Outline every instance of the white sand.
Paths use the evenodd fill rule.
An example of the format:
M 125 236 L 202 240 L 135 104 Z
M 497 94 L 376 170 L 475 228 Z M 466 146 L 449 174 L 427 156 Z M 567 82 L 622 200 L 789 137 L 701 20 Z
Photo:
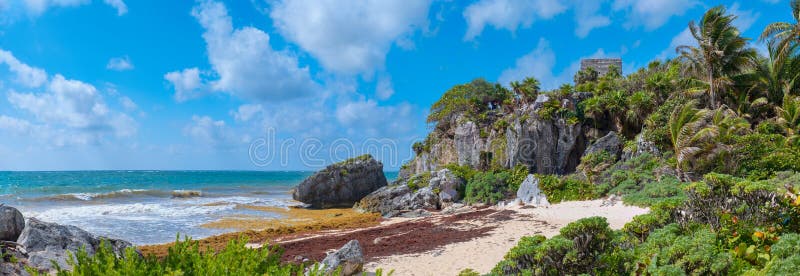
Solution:
M 559 229 L 569 223 L 585 217 L 598 216 L 606 217 L 612 229 L 619 229 L 636 215 L 645 214 L 649 210 L 637 207 L 625 206 L 619 203 L 613 206 L 601 206 L 602 200 L 566 202 L 554 205 L 547 208 L 521 209 L 516 206 L 507 208 L 517 211 L 512 220 L 499 222 L 496 228 L 488 236 L 465 242 L 450 244 L 438 249 L 420 254 L 398 255 L 382 258 L 376 262 L 369 263 L 364 267 L 368 271 L 373 271 L 377 268 L 383 268 L 385 272 L 394 269 L 394 275 L 400 276 L 411 275 L 456 275 L 465 268 L 471 268 L 480 273 L 488 273 L 518 241 L 521 237 L 539 234 L 550 237 L 558 234 Z

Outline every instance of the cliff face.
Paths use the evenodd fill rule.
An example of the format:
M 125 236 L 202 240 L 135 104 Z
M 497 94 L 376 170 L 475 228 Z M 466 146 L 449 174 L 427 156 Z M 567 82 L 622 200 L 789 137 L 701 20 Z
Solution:
M 416 157 L 402 168 L 400 174 L 401 178 L 424 172 L 432 171 L 452 163 L 478 168 L 502 167 L 510 168 L 519 164 L 526 165 L 532 173 L 553 174 L 566 174 L 575 170 L 588 143 L 587 128 L 576 122 L 556 116 L 549 118 L 542 118 L 539 111 L 548 99 L 523 105 L 515 111 L 502 113 L 498 110 L 492 118 L 481 123 L 459 117 L 452 122 L 452 130 L 432 132 L 427 142 L 429 150 L 418 153 Z M 579 98 L 563 101 L 562 106 L 577 106 Z

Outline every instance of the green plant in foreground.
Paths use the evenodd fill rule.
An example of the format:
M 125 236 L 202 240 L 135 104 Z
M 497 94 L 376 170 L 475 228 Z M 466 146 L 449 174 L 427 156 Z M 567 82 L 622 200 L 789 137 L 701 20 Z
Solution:
M 281 262 L 282 249 L 267 246 L 255 249 L 247 247 L 247 238 L 230 241 L 225 248 L 217 252 L 209 248 L 201 250 L 198 241 L 187 239 L 183 241 L 177 240 L 174 246 L 170 248 L 166 257 L 159 259 L 154 256 L 140 257 L 133 248 L 128 248 L 123 257 L 118 258 L 108 244 L 103 242 L 98 250 L 91 256 L 83 249 L 79 250 L 75 256 L 75 260 L 68 260 L 68 264 L 72 266 L 72 271 L 58 267 L 56 274 L 60 276 L 131 275 L 299 275 L 314 275 L 326 275 L 317 264 L 307 268 L 303 265 Z M 28 272 L 35 276 L 40 274 L 29 268 Z M 336 270 L 330 275 L 339 275 L 340 270 Z M 375 275 L 382 275 L 383 271 L 379 269 Z M 391 271 L 386 275 L 392 275 Z

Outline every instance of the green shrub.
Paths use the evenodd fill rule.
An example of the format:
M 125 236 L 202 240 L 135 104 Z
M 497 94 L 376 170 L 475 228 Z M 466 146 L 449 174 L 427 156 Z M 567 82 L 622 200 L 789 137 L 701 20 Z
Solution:
M 652 206 L 664 201 L 671 201 L 675 200 L 682 201 L 685 199 L 685 195 L 684 188 L 687 183 L 680 182 L 677 178 L 670 176 L 664 177 L 661 181 L 647 182 L 641 184 L 640 190 L 633 191 L 623 196 L 623 201 L 625 204 L 645 207 Z
M 510 177 L 509 173 L 504 171 L 504 172 L 476 172 L 466 185 L 465 198 L 466 203 L 479 203 L 494 204 L 505 197 L 504 192 L 507 191 L 508 184 L 507 182 Z
M 413 191 L 415 191 L 421 188 L 427 187 L 432 177 L 431 172 L 424 172 L 413 176 L 409 178 L 407 182 L 407 186 Z
M 183 241 L 178 240 L 173 247 L 169 249 L 168 255 L 163 260 L 152 256 L 143 258 L 139 257 L 133 248 L 127 248 L 124 258 L 117 258 L 109 245 L 104 242 L 93 256 L 89 256 L 84 249 L 76 253 L 76 262 L 69 259 L 68 263 L 73 266 L 72 271 L 58 268 L 57 275 L 71 275 L 294 275 L 303 273 L 303 266 L 280 262 L 281 250 L 274 248 L 266 247 L 258 249 L 253 249 L 246 247 L 246 239 L 233 240 L 221 251 L 214 253 L 210 250 L 201 251 L 198 242 L 187 239 Z M 312 269 L 312 275 L 322 275 L 317 269 Z
M 579 178 L 577 175 L 570 175 L 561 177 L 554 175 L 536 175 L 539 179 L 539 186 L 547 197 L 550 203 L 557 203 L 562 201 L 581 200 L 585 200 L 595 198 L 594 189 L 593 185 L 587 181 Z
M 692 230 L 685 232 L 676 224 L 669 224 L 663 228 L 653 231 L 644 243 L 636 249 L 638 258 L 639 267 L 644 269 L 643 273 L 658 275 L 662 273 L 673 274 L 678 272 L 695 275 L 704 275 L 708 274 L 717 275 L 727 274 L 734 266 L 733 257 L 729 251 L 717 247 L 716 235 L 708 226 L 697 226 Z

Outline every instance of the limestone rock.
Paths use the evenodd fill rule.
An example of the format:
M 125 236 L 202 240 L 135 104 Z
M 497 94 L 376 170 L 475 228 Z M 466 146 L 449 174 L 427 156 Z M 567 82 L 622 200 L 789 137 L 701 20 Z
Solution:
M 309 177 L 297 186 L 293 193 L 293 199 L 308 204 L 315 208 L 349 207 L 371 193 L 388 184 L 383 171 L 383 164 L 375 159 L 370 155 L 364 155 L 331 165 Z
M 24 218 L 20 211 L 15 208 L 8 206 L 0 206 L 0 240 L 5 241 L 9 241 L 16 242 L 18 238 L 22 232 L 25 226 Z
M 341 276 L 347 276 L 354 275 L 362 271 L 365 260 L 362 249 L 358 241 L 359 240 L 351 240 L 341 248 L 335 252 L 328 255 L 322 262 L 326 275 L 330 275 L 340 267 L 341 267 Z
M 539 180 L 534 174 L 529 174 L 526 178 L 521 184 L 517 192 L 517 197 L 522 203 L 526 205 L 537 206 L 548 206 L 550 205 L 545 194 L 541 190 L 539 187 Z
M 93 255 L 100 247 L 102 241 L 105 240 L 117 257 L 122 257 L 126 248 L 133 245 L 126 241 L 95 236 L 86 231 L 74 226 L 61 225 L 53 223 L 44 222 L 34 218 L 29 218 L 26 223 L 24 230 L 19 238 L 18 242 L 25 247 L 29 255 L 28 262 L 35 268 L 45 270 L 51 270 L 54 268 L 50 261 L 54 261 L 63 268 L 69 268 L 67 251 L 71 251 L 73 255 L 77 253 L 80 248 L 84 248 L 89 255 Z
M 408 186 L 409 179 L 427 179 L 419 174 L 409 178 L 397 181 L 393 185 L 382 188 L 365 197 L 353 207 L 364 212 L 378 212 L 387 217 L 391 217 L 408 211 L 421 210 L 436 210 L 445 208 L 460 200 L 459 191 L 465 185 L 464 181 L 455 175 L 449 169 L 443 169 L 438 171 L 422 173 L 425 175 L 431 174 L 424 187 L 413 190 Z
M 438 197 L 433 191 L 431 187 L 423 187 L 413 192 L 405 183 L 398 184 L 384 187 L 370 194 L 357 203 L 354 208 L 363 212 L 377 212 L 386 217 L 392 217 L 398 215 L 404 211 L 408 211 L 420 209 L 437 209 L 438 201 Z
M 455 175 L 448 169 L 443 169 L 432 173 L 434 176 L 430 179 L 429 185 L 434 191 L 438 190 L 439 205 L 443 208 L 444 207 L 460 200 L 459 193 L 458 191 L 463 188 L 465 184 L 463 180 Z
M 584 156 L 590 154 L 605 151 L 613 156 L 615 160 L 620 157 L 622 149 L 622 144 L 616 132 L 611 131 L 607 134 L 596 141 L 588 147 L 584 153 Z

